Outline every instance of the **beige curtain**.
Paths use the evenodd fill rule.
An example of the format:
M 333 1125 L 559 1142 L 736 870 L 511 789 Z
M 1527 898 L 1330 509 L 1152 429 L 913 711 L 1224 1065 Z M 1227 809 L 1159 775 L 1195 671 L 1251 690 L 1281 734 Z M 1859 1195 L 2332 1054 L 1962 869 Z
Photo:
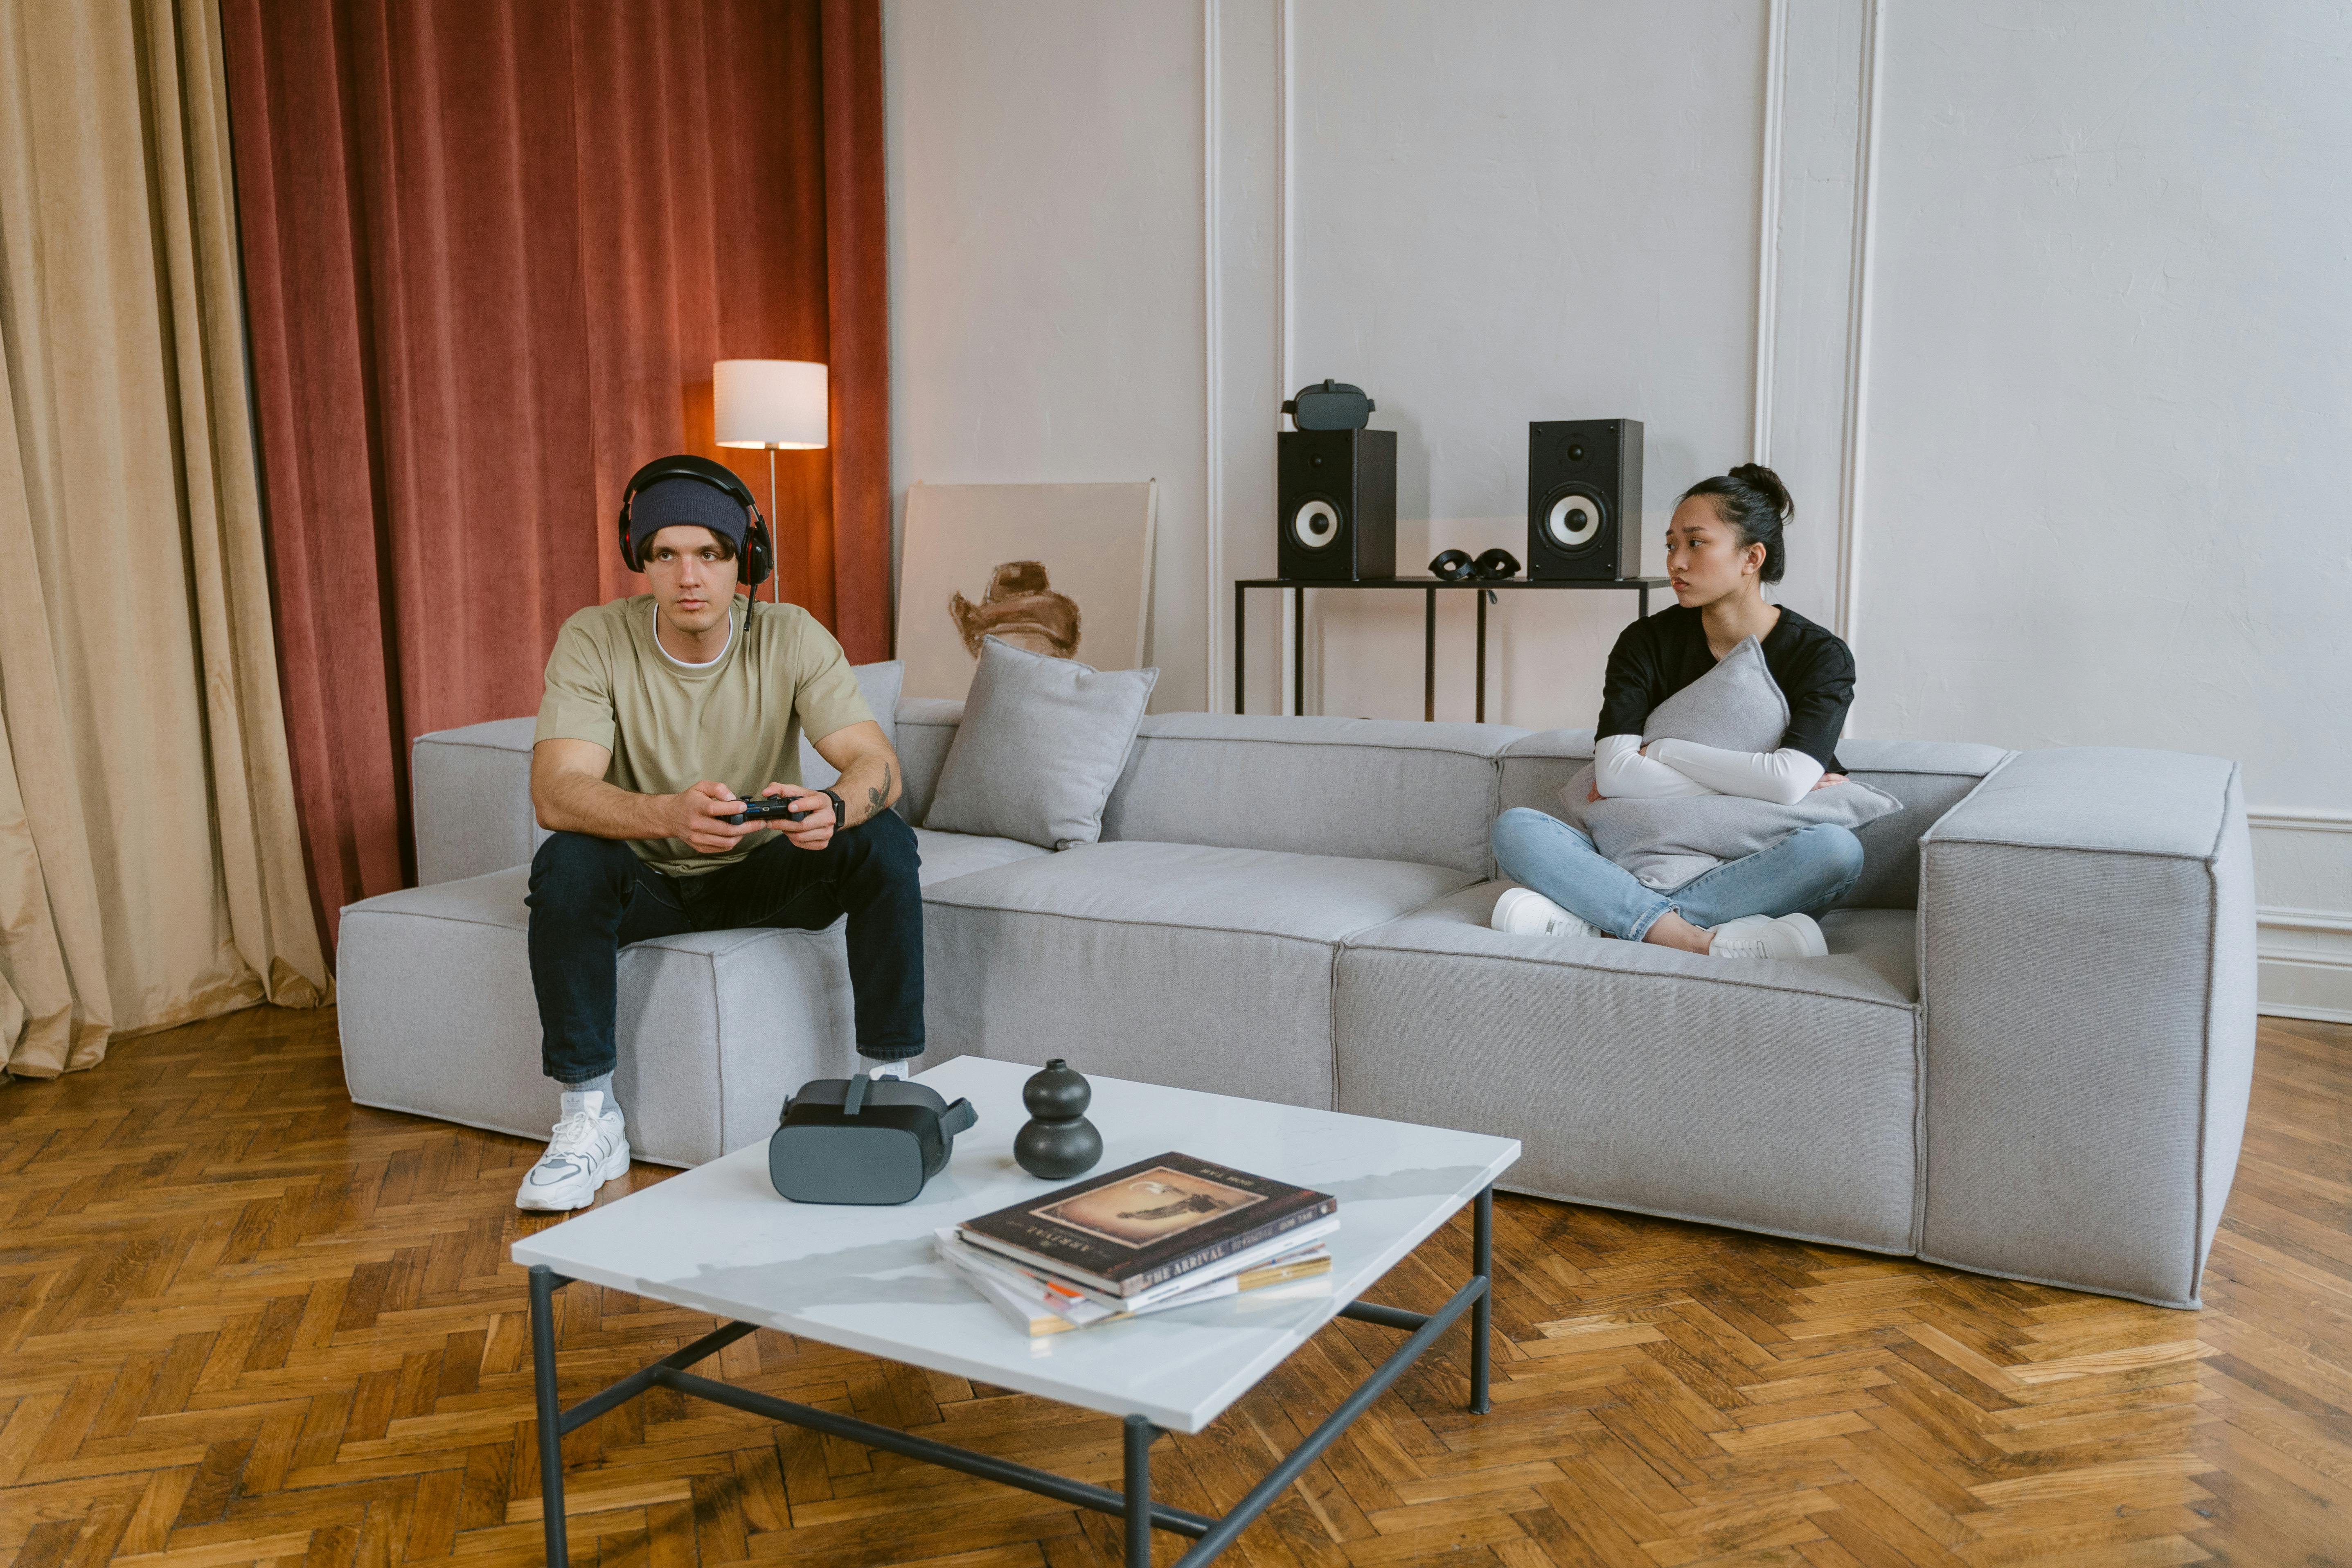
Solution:
M 315 1006 L 331 995 L 301 858 L 280 705 L 244 361 L 222 50 L 214 0 L 0 0 L 0 1057 L 10 1072 L 42 1077 L 96 1064 L 111 1037 L 159 1028 L 263 1001 Z

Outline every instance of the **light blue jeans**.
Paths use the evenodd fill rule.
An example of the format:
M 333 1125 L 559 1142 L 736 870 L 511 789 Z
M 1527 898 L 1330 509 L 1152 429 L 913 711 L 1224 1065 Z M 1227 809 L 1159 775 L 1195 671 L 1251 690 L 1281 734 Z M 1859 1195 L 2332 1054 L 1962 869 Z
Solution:
M 1504 876 L 1543 895 L 1607 933 L 1639 942 L 1659 917 L 1671 909 L 1695 926 L 1712 927 L 1743 916 L 1820 911 L 1844 896 L 1863 871 L 1864 849 L 1855 836 L 1844 827 L 1826 824 L 1805 826 L 1763 850 L 1728 861 L 1674 889 L 1660 893 L 1601 855 L 1586 834 L 1538 810 L 1516 807 L 1501 815 L 1491 831 L 1492 848 Z

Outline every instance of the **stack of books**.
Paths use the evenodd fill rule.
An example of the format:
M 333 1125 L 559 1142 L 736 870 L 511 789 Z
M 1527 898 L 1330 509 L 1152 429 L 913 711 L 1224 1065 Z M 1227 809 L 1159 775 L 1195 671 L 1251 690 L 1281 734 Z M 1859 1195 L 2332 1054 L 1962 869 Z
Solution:
M 939 1253 L 1016 1327 L 1033 1337 L 1097 1325 L 1326 1273 L 1331 1268 L 1328 1238 L 1339 1226 L 1335 1197 L 1171 1152 L 934 1233 Z

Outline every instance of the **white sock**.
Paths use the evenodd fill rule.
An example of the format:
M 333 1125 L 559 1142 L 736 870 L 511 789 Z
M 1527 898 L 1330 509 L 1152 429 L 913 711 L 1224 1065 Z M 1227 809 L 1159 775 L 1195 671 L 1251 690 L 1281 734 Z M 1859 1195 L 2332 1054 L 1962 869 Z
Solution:
M 911 1059 L 902 1058 L 895 1060 L 871 1062 L 867 1068 L 870 1077 L 876 1079 L 891 1079 L 904 1080 L 909 1076 Z

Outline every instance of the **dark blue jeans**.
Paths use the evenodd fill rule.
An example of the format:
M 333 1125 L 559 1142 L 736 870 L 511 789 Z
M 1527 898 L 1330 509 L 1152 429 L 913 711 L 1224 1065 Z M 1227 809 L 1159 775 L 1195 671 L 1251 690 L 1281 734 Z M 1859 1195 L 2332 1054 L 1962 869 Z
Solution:
M 820 930 L 845 914 L 857 1050 L 869 1058 L 897 1059 L 919 1055 L 925 1040 L 922 912 L 915 834 L 894 811 L 887 811 L 835 836 L 822 850 L 801 850 L 778 834 L 735 863 L 695 877 L 672 878 L 655 870 L 621 841 L 559 830 L 541 845 L 533 860 L 529 885 L 529 954 L 542 1028 L 542 1069 L 559 1082 L 582 1082 L 614 1068 L 617 950 L 633 942 L 688 932 L 751 927 Z

